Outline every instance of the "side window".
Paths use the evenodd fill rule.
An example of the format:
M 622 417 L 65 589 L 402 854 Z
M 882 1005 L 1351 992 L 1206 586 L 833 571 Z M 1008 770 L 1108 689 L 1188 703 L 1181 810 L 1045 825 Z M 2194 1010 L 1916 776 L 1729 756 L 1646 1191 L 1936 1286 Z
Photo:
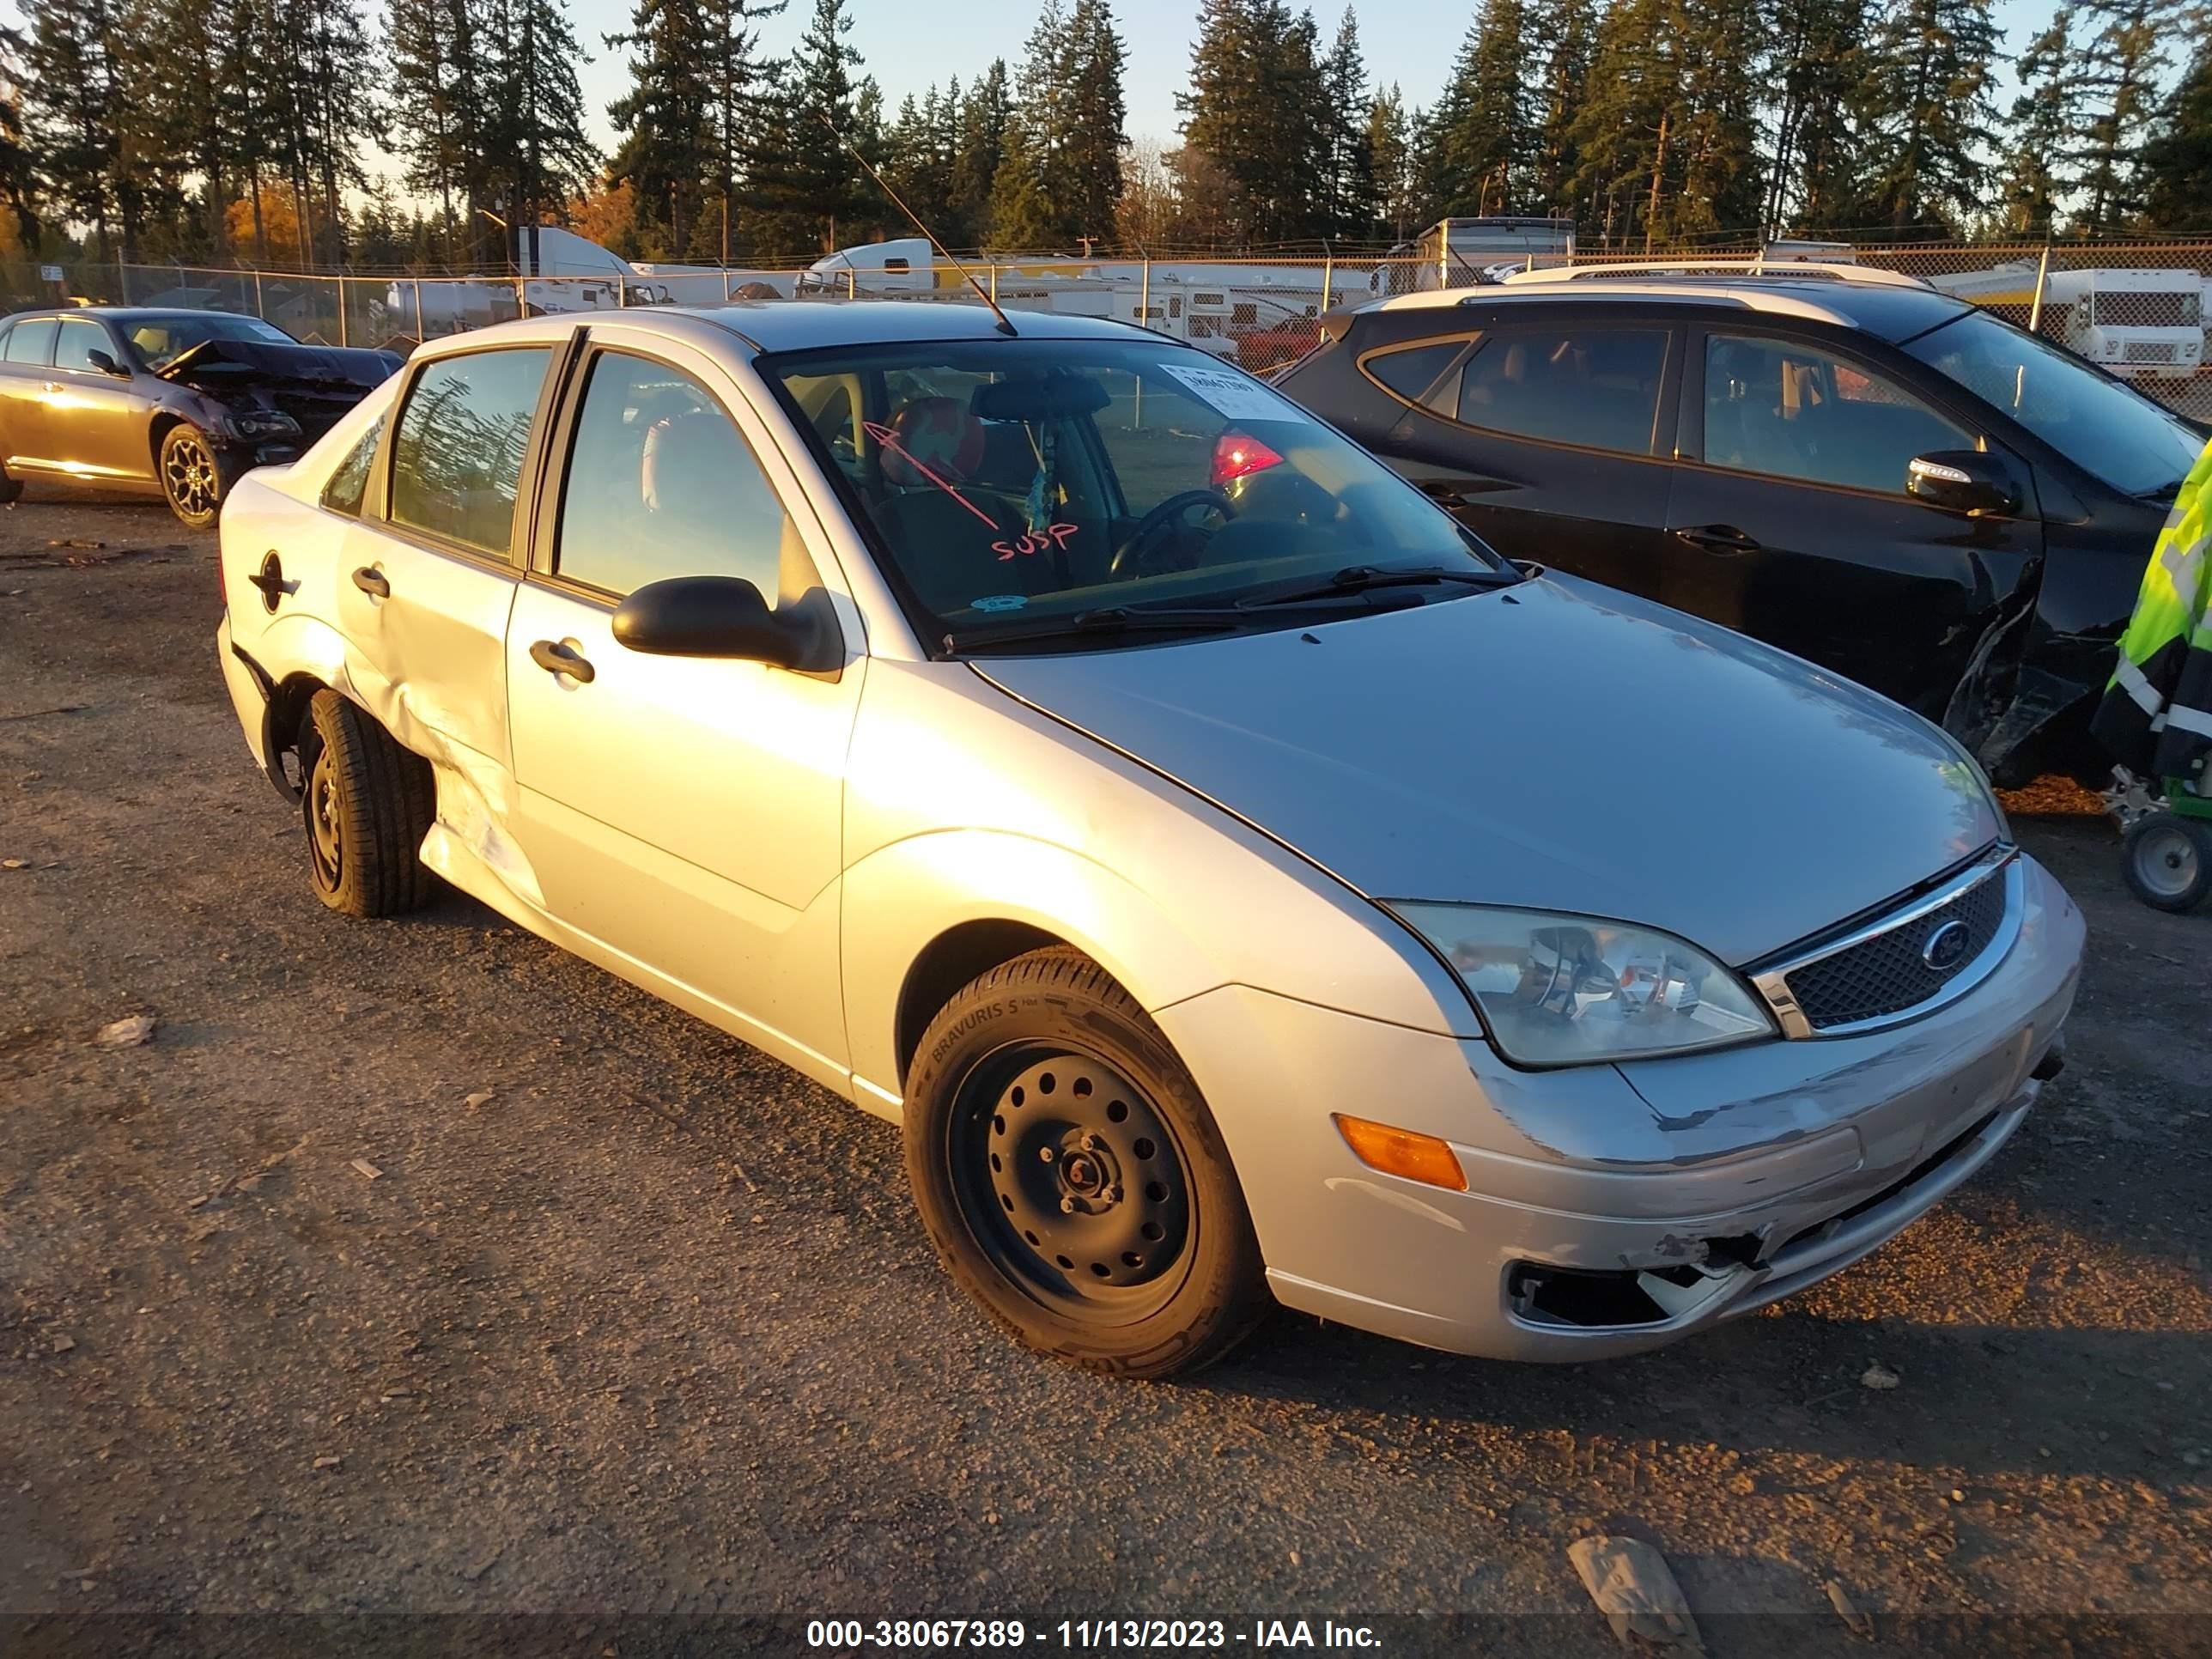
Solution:
M 4 361 L 16 363 L 45 365 L 49 362 L 58 326 L 57 319 L 36 319 L 16 324 L 6 338 Z
M 62 322 L 54 357 L 54 368 L 92 371 L 89 354 L 95 349 L 114 355 L 114 347 L 104 328 L 94 322 L 70 319 Z
M 1669 336 L 1665 330 L 1574 326 L 1531 329 L 1495 335 L 1479 349 L 1462 372 L 1457 416 L 1466 424 L 1528 438 L 1570 443 L 1637 455 L 1651 454 Z
M 399 416 L 392 458 L 390 521 L 441 536 L 501 557 L 509 550 L 524 453 L 550 356 L 546 348 L 517 348 L 482 351 L 431 363 L 417 377 Z
M 789 520 L 736 424 L 711 394 L 683 371 L 627 354 L 603 350 L 590 365 L 563 486 L 555 569 L 567 578 L 619 596 L 662 578 L 726 574 L 750 580 L 772 605 L 781 592 L 811 586 L 812 574 Z M 787 560 L 792 562 L 793 584 L 781 580 Z
M 1468 342 L 1463 338 L 1415 344 L 1374 354 L 1362 360 L 1360 366 L 1367 375 L 1405 403 L 1427 406 L 1448 416 L 1455 415 L 1456 400 L 1453 386 L 1448 384 L 1448 373 L 1462 354 Z
M 362 508 L 366 488 L 378 445 L 384 429 L 385 419 L 380 416 L 361 438 L 328 479 L 320 497 L 323 507 L 349 517 L 359 517 Z
M 1900 387 L 1854 362 L 1796 342 L 1716 334 L 1707 337 L 1705 367 L 1704 455 L 1707 463 L 1779 477 L 1903 495 L 1911 459 L 1930 450 L 1973 447 L 1975 440 Z

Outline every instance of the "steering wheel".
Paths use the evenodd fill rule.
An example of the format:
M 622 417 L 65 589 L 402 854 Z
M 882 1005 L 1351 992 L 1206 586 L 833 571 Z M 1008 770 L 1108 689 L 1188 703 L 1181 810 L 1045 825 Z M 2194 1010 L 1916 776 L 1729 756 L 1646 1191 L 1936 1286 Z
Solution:
M 1212 507 L 1224 520 L 1235 518 L 1237 507 L 1220 489 L 1205 487 L 1176 493 L 1151 509 L 1113 555 L 1109 568 L 1109 580 L 1161 574 L 1168 568 L 1155 563 L 1149 544 L 1156 539 L 1182 515 L 1197 507 Z

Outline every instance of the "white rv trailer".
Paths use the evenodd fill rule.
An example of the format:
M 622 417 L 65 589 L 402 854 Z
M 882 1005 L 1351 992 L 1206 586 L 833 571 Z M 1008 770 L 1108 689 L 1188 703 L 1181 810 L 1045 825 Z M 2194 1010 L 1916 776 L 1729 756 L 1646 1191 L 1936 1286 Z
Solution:
M 2132 379 L 2178 380 L 2195 375 L 2205 363 L 2204 307 L 2206 282 L 2201 272 L 2187 268 L 2089 268 L 2048 270 L 2041 276 L 2039 327 L 2082 357 L 2116 375 Z M 1940 290 L 1979 305 L 2007 307 L 2024 315 L 2037 310 L 2039 260 L 2017 259 L 1976 270 L 1937 273 L 1925 279 Z

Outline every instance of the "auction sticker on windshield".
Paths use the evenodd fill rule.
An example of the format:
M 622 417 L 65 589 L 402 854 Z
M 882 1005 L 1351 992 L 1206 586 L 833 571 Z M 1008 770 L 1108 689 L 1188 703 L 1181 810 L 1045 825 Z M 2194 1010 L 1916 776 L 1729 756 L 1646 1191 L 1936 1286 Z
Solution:
M 1231 421 L 1247 420 L 1304 422 L 1309 417 L 1297 406 L 1246 376 L 1231 371 L 1160 364 L 1160 368 Z

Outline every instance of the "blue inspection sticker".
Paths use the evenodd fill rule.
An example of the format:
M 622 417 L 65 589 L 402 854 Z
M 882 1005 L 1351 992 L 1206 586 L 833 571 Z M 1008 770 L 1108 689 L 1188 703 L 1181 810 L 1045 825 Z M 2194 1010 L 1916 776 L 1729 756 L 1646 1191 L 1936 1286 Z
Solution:
M 970 608 L 975 611 L 991 613 L 1012 611 L 1024 609 L 1028 602 L 1027 596 L 1014 594 L 1005 594 L 982 597 L 972 601 Z

